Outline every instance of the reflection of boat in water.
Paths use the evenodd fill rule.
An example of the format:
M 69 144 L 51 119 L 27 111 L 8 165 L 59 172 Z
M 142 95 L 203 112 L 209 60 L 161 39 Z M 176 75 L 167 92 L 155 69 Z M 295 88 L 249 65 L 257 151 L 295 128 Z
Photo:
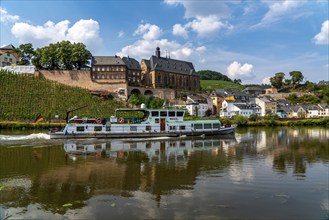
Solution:
M 98 138 L 133 138 L 156 137 L 178 137 L 183 135 L 190 136 L 207 136 L 232 134 L 235 130 L 235 127 L 229 126 L 222 126 L 220 120 L 198 120 L 192 121 L 184 120 L 185 111 L 178 109 L 148 109 L 142 108 L 140 109 L 117 109 L 115 115 L 108 118 L 79 118 L 76 116 L 67 121 L 65 128 L 61 131 L 56 131 L 52 130 L 49 134 L 51 139 L 65 139 Z
M 81 142 L 71 141 L 64 144 L 64 149 L 68 155 L 80 156 L 86 157 L 87 156 L 97 156 L 121 159 L 127 159 L 128 156 L 137 152 L 142 154 L 150 160 L 158 160 L 174 158 L 176 159 L 180 158 L 184 158 L 194 151 L 207 150 L 216 149 L 220 147 L 225 149 L 237 143 L 235 138 L 220 139 L 200 138 L 177 138 L 173 139 L 148 139 L 141 141 L 128 140 L 124 141 L 113 140 L 106 142 L 97 142 L 79 141 Z

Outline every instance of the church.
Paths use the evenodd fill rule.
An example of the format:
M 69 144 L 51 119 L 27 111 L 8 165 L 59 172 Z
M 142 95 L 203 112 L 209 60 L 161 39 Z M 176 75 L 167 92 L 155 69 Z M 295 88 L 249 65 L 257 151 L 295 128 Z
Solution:
M 200 76 L 196 72 L 192 63 L 190 62 L 173 59 L 169 57 L 161 57 L 160 47 L 157 47 L 154 55 L 151 56 L 149 60 L 143 59 L 141 61 L 141 67 L 142 85 L 151 88 L 165 88 L 178 90 L 199 91 L 200 89 Z

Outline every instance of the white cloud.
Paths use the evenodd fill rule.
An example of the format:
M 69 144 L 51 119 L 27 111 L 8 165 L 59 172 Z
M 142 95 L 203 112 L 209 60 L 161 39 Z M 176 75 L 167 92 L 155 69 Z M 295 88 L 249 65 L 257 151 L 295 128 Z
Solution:
M 329 44 L 329 20 L 327 20 L 322 23 L 321 31 L 313 38 L 313 39 L 316 44 Z
M 148 23 L 146 24 L 140 24 L 136 31 L 135 30 L 134 35 L 143 35 L 143 39 L 148 40 L 154 40 L 159 38 L 162 34 L 162 30 L 156 25 L 152 25 Z
M 297 14 L 292 12 L 296 9 L 303 4 L 304 4 L 304 1 L 297 1 L 285 0 L 283 1 L 266 1 L 266 2 L 269 6 L 269 10 L 262 19 L 261 22 L 251 27 L 253 27 L 253 28 L 257 27 L 266 26 L 273 23 L 277 22 L 285 18 L 289 15 L 296 18 L 301 17 Z
M 201 47 L 197 47 L 196 50 L 197 51 L 201 53 L 205 52 L 207 49 L 205 46 L 199 46 Z
M 120 38 L 124 36 L 125 34 L 125 32 L 121 31 L 118 32 L 118 37 Z
M 253 70 L 253 65 L 251 64 L 246 63 L 242 65 L 239 62 L 235 61 L 234 62 L 230 64 L 227 68 L 227 73 L 230 78 L 235 79 L 241 79 L 241 80 L 245 79 L 249 79 L 255 76 Z
M 230 11 L 228 5 L 227 7 L 228 2 L 222 1 L 207 1 L 206 3 L 203 1 L 196 1 L 176 0 L 165 0 L 164 2 L 169 5 L 178 6 L 176 5 L 182 4 L 185 9 L 185 18 L 204 17 L 206 17 L 210 15 L 215 15 L 220 18 L 227 17 L 230 15 Z
M 208 35 L 210 35 L 216 32 L 220 29 L 225 27 L 229 28 L 229 26 L 223 23 L 214 15 L 211 15 L 207 17 L 196 17 L 193 21 L 188 23 L 187 26 L 192 28 L 193 31 L 197 32 L 200 37 L 204 37 Z
M 1 23 L 11 22 L 15 22 L 19 20 L 19 16 L 17 15 L 12 15 L 8 14 L 7 10 L 1 7 L 0 8 L 0 19 Z
M 266 77 L 262 80 L 262 84 L 272 84 L 270 82 L 270 78 L 272 77 L 268 76 L 270 77 Z
M 190 29 L 198 34 L 199 37 L 209 37 L 213 36 L 213 34 L 217 33 L 219 30 L 223 28 L 232 29 L 232 25 L 226 24 L 220 21 L 218 17 L 215 15 L 210 15 L 206 17 L 198 16 L 190 22 L 189 22 L 183 26 L 180 24 L 175 24 L 173 28 L 173 34 L 176 35 L 183 36 L 181 37 L 187 38 L 188 36 L 188 29 Z
M 187 37 L 188 39 L 188 30 L 187 30 L 185 25 L 184 27 L 180 24 L 175 24 L 173 27 L 173 32 L 172 30 L 173 35 L 180 36 L 181 36 L 186 39 Z
M 81 42 L 85 44 L 88 50 L 94 51 L 100 49 L 102 44 L 102 40 L 99 35 L 99 26 L 98 22 L 91 19 L 87 20 L 80 20 L 77 22 L 70 28 L 69 27 L 70 21 L 66 20 L 55 23 L 51 21 L 46 22 L 43 26 L 34 26 L 27 23 L 21 22 L 15 23 L 11 30 L 12 34 L 17 38 L 18 38 L 20 42 L 24 43 L 28 42 L 33 44 L 34 47 L 41 47 L 46 45 L 64 40 L 68 40 L 72 42 Z

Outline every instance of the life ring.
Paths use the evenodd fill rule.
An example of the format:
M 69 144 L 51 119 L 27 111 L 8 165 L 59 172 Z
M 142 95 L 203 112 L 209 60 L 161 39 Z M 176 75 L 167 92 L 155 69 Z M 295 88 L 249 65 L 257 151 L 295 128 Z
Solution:
M 124 124 L 124 117 L 123 119 L 122 117 L 118 119 L 118 122 L 122 124 L 123 122 Z
M 97 124 L 101 124 L 102 122 L 102 118 L 98 118 L 95 120 Z

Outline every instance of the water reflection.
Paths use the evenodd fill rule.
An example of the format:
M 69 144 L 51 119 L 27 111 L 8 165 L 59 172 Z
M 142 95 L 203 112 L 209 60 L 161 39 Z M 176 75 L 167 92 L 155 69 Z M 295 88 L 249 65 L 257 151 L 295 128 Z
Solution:
M 235 136 L 220 138 L 197 138 L 126 140 L 70 140 L 56 141 L 45 139 L 23 141 L 21 135 L 19 140 L 7 141 L 0 141 L 0 212 L 0 216 L 17 218 L 26 217 L 34 218 L 29 213 L 38 213 L 36 218 L 53 217 L 59 214 L 67 216 L 74 210 L 84 210 L 84 215 L 75 216 L 75 218 L 88 216 L 87 210 L 94 210 L 89 216 L 99 218 L 104 215 L 114 218 L 173 218 L 170 213 L 180 206 L 182 218 L 193 218 L 196 214 L 200 218 L 207 218 L 212 215 L 219 216 L 217 207 L 221 208 L 220 216 L 244 218 L 265 217 L 292 217 L 285 211 L 282 216 L 274 209 L 270 216 L 266 211 L 261 215 L 261 209 L 267 210 L 277 206 L 272 202 L 279 200 L 279 203 L 288 203 L 287 208 L 296 207 L 296 201 L 310 213 L 320 213 L 323 218 L 328 211 L 328 198 L 323 194 L 328 192 L 328 174 L 323 172 L 328 169 L 329 159 L 328 129 L 295 129 L 271 128 L 269 129 L 253 129 L 239 130 Z M 251 207 L 244 203 L 248 200 L 256 208 L 258 215 L 243 216 Z M 302 202 L 297 197 L 312 191 L 308 198 L 317 206 Z M 108 210 L 120 205 L 135 211 L 127 212 Z M 206 201 L 207 205 L 203 207 L 194 207 L 191 201 L 199 202 Z M 235 206 L 235 215 L 226 207 Z M 311 189 L 308 184 L 313 181 L 317 188 Z M 184 212 L 185 207 L 199 212 Z M 42 209 L 45 213 L 39 214 Z M 143 201 L 143 207 L 139 204 Z M 223 211 L 223 207 L 229 211 Z M 208 215 L 203 213 L 213 213 Z

